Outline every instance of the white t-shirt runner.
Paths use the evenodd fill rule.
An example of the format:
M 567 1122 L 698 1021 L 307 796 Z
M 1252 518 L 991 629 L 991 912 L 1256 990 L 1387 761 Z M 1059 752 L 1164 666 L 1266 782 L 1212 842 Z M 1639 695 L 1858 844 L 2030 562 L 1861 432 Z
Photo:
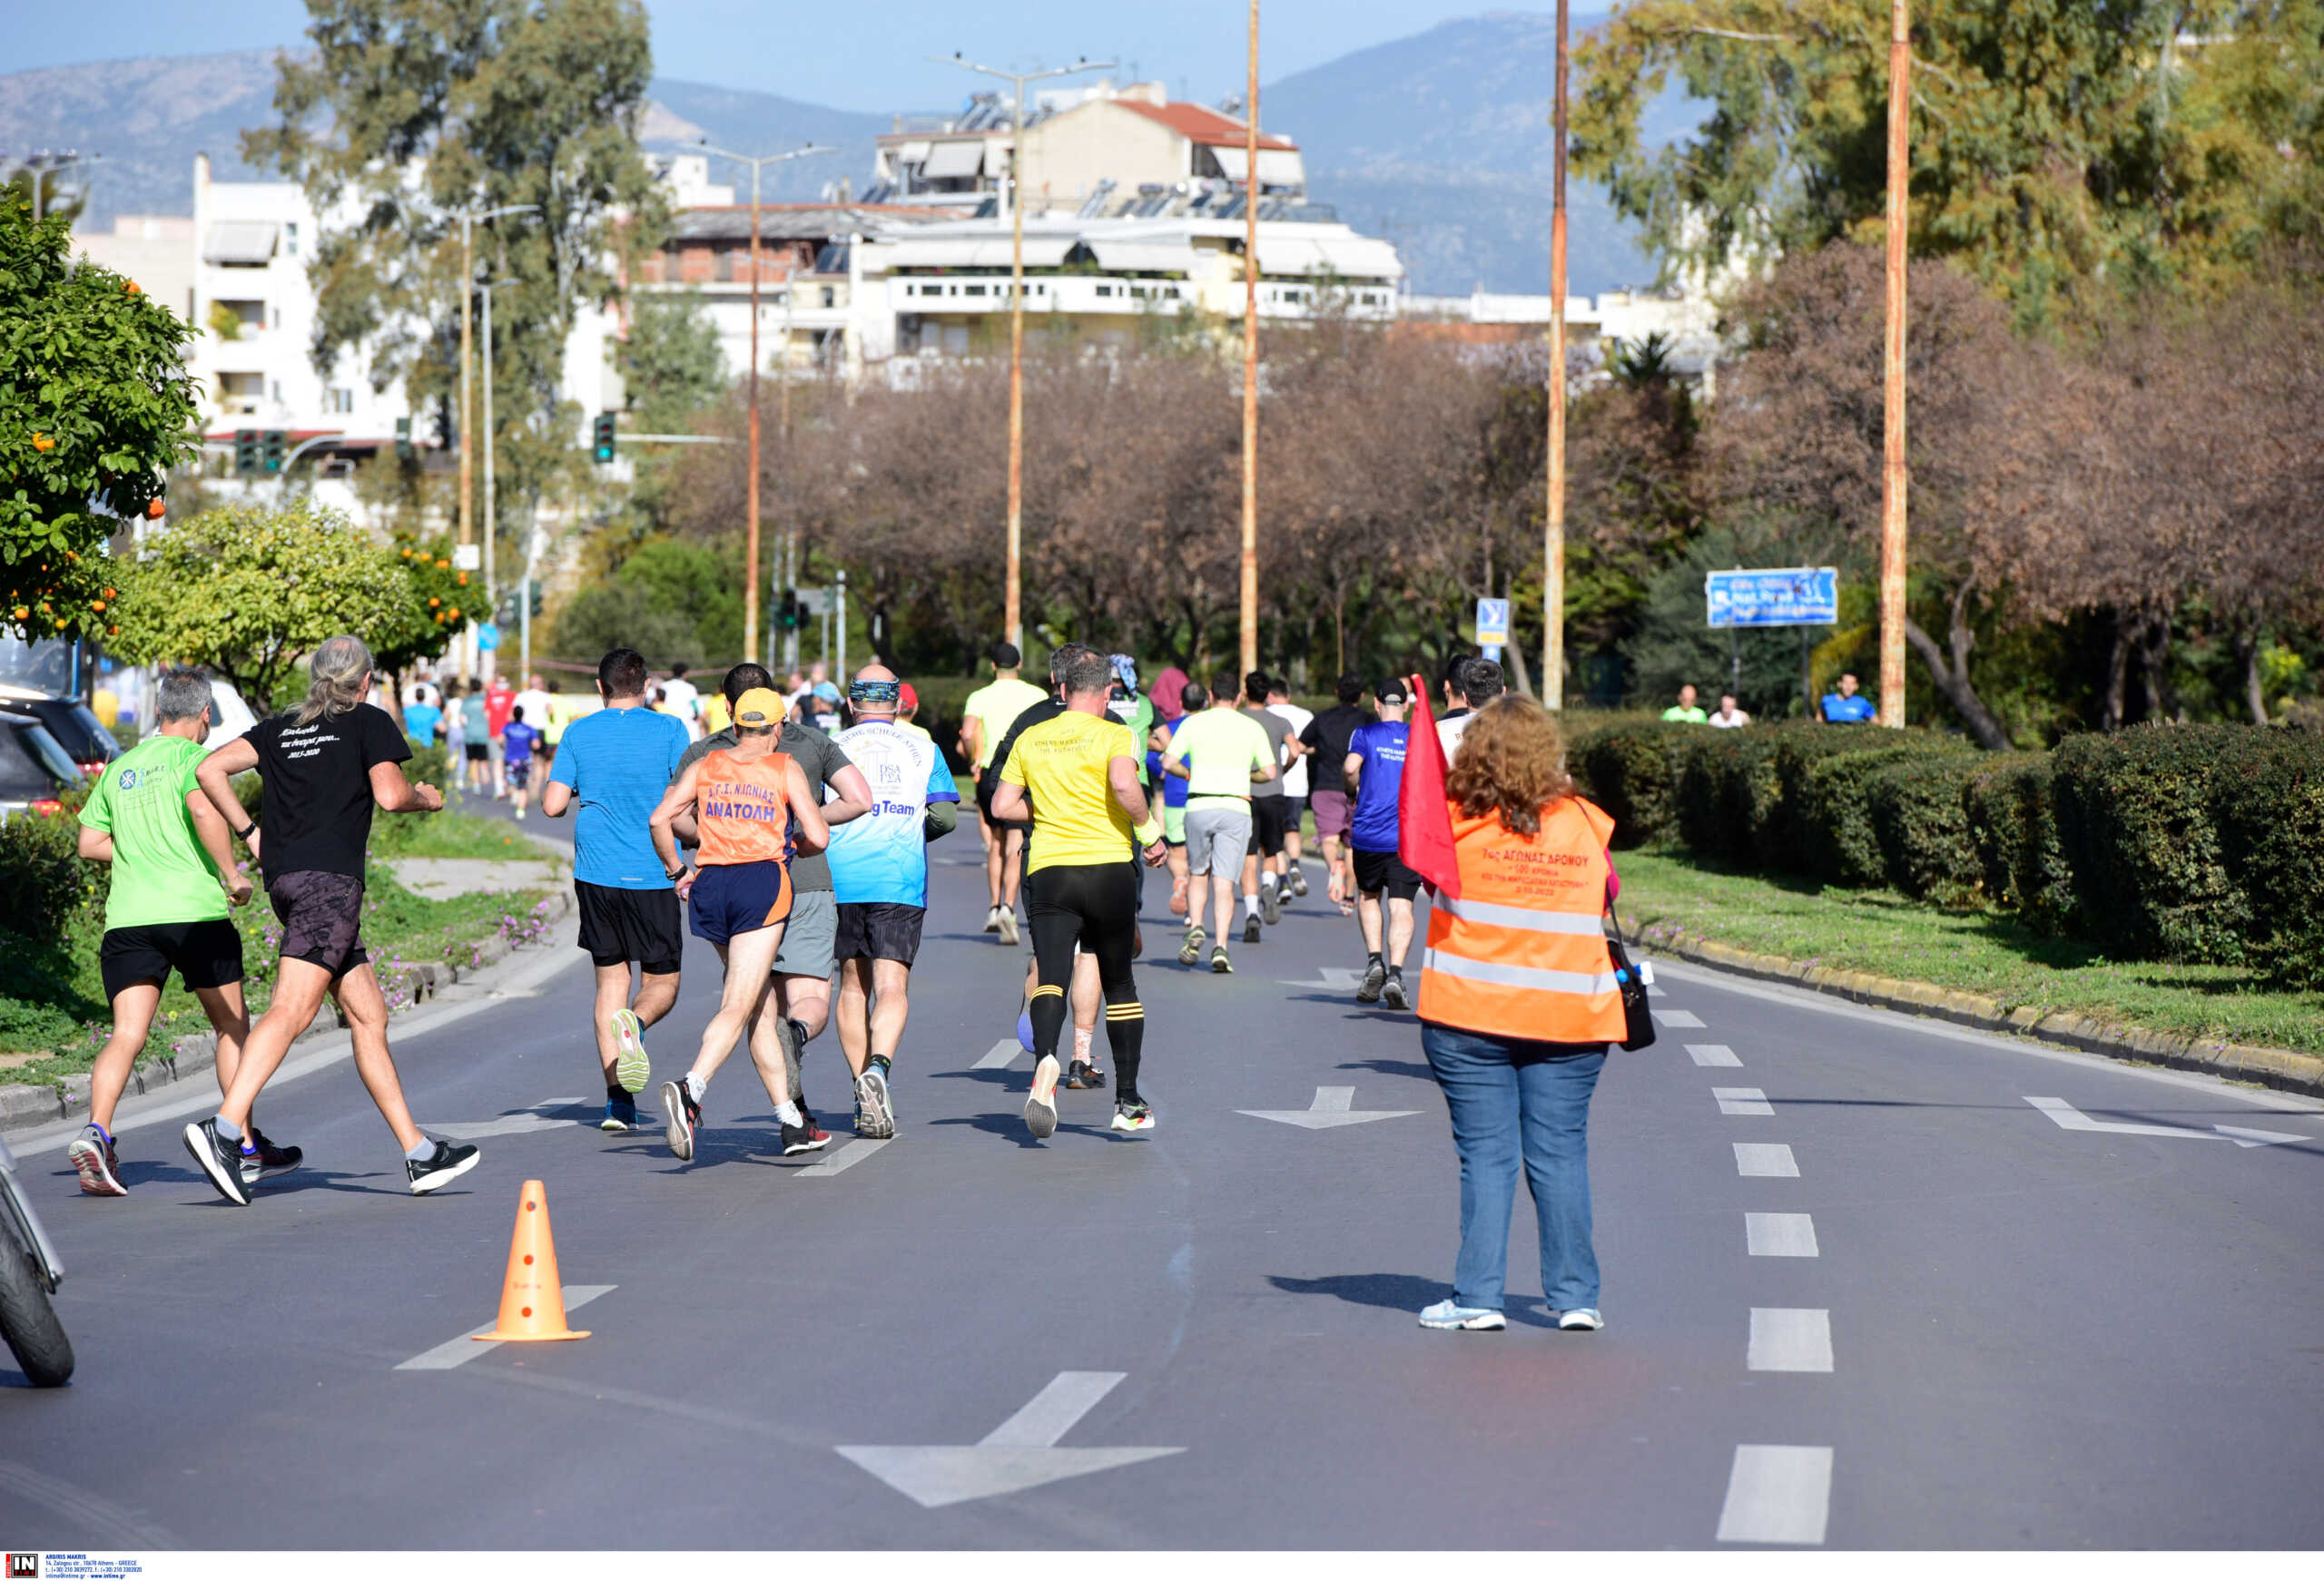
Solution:
M 1284 794 L 1296 798 L 1305 798 L 1310 793 L 1309 763 L 1307 755 L 1295 756 L 1284 770 Z M 1267 711 L 1291 722 L 1290 741 L 1298 741 L 1315 717 L 1313 712 L 1295 703 L 1285 702 L 1267 704 Z
M 926 907 L 928 871 L 923 817 L 930 801 L 959 801 L 959 791 L 943 757 L 927 735 L 901 729 L 889 720 L 870 720 L 838 733 L 834 741 L 865 776 L 873 801 L 868 813 L 833 828 L 827 855 L 837 903 L 886 903 Z

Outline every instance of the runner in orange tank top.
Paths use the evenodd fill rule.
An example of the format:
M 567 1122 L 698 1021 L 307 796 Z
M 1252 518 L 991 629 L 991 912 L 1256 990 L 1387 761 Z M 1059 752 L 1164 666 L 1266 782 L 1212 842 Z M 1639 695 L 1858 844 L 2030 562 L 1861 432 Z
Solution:
M 681 900 L 690 903 L 692 932 L 715 945 L 727 968 L 720 1006 L 705 1030 L 694 1065 L 684 1079 L 663 1085 L 669 1144 L 680 1160 L 691 1160 L 706 1085 L 755 1018 L 771 985 L 773 968 L 792 905 L 790 856 L 822 849 L 830 832 L 804 774 L 792 758 L 773 749 L 783 712 L 776 695 L 762 687 L 745 692 L 735 703 L 736 747 L 710 753 L 681 772 L 649 820 L 652 839 Z M 797 1109 L 779 1052 L 771 1060 L 754 1060 L 778 1114 L 786 1154 L 821 1145 Z M 673 825 L 687 812 L 694 812 L 700 840 L 697 870 L 684 872 Z

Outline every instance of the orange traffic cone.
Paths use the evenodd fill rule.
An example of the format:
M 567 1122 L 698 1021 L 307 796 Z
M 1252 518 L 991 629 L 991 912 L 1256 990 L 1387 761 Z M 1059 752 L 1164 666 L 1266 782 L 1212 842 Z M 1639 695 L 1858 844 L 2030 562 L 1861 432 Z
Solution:
M 566 1340 L 587 1337 L 589 1331 L 568 1329 L 542 1181 L 529 1180 L 522 1187 L 497 1325 L 490 1332 L 473 1336 L 476 1340 L 495 1341 Z

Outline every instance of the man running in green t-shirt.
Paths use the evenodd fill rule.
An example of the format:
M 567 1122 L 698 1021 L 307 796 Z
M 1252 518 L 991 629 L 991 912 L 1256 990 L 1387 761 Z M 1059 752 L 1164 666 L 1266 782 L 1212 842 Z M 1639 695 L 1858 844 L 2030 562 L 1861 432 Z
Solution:
M 227 826 L 196 783 L 212 712 L 212 684 L 196 672 L 172 670 L 157 686 L 158 732 L 105 767 L 80 815 L 79 855 L 113 866 L 100 960 L 103 986 L 113 1008 L 113 1028 L 91 1073 L 91 1121 L 68 1149 L 84 1193 L 123 1196 L 111 1124 L 134 1061 L 143 1051 L 168 977 L 173 969 L 201 1004 L 217 1036 L 216 1071 L 222 1093 L 237 1069 L 250 1024 L 243 1001 L 241 939 L 228 912 L 249 900 L 252 883 L 233 863 Z M 243 1174 L 250 1181 L 297 1166 L 301 1150 L 274 1147 L 251 1125 Z

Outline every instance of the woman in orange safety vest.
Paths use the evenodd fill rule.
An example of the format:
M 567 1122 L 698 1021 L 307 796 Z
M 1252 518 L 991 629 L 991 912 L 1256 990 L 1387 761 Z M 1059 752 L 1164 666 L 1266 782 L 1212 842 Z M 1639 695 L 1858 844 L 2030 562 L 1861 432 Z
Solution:
M 1600 917 L 1618 888 L 1608 849 L 1614 820 L 1574 792 L 1555 718 L 1531 698 L 1507 695 L 1474 715 L 1446 781 L 1462 892 L 1433 900 L 1418 1005 L 1425 1052 L 1446 1098 L 1462 1168 L 1462 1238 L 1452 1297 L 1421 1312 L 1422 1326 L 1447 1330 L 1501 1330 L 1512 1202 L 1521 1163 L 1537 1211 L 1543 1295 L 1563 1330 L 1602 1328 L 1587 1169 L 1588 1108 L 1610 1046 L 1624 1037 L 1625 1017 Z

